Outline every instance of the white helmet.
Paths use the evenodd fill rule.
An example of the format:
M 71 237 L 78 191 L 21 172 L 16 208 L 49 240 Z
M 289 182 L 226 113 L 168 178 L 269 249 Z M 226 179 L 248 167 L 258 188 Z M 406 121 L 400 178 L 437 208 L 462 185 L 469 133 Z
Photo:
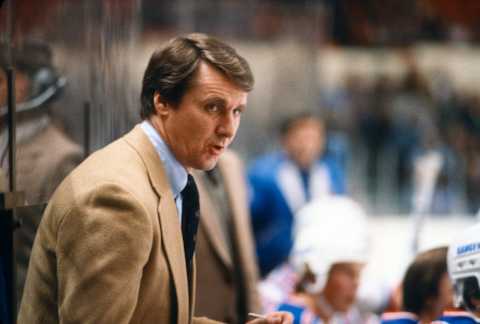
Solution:
M 480 277 L 480 223 L 462 232 L 459 236 L 455 238 L 453 242 L 449 247 L 447 261 L 449 275 L 454 287 L 454 302 L 456 307 L 463 306 L 472 312 L 479 312 L 480 308 L 476 307 L 471 301 L 471 297 L 475 297 L 476 299 L 480 299 L 480 291 L 479 287 Z
M 303 275 L 307 266 L 315 276 L 315 283 L 306 288 L 312 292 L 318 292 L 322 290 L 326 282 L 331 266 L 336 263 L 343 262 L 358 262 L 363 263 L 367 261 L 368 239 L 367 220 L 362 208 L 350 198 L 338 196 L 329 196 L 315 200 L 304 207 L 295 215 L 295 226 L 294 230 L 295 240 L 290 259 L 291 264 L 299 275 Z

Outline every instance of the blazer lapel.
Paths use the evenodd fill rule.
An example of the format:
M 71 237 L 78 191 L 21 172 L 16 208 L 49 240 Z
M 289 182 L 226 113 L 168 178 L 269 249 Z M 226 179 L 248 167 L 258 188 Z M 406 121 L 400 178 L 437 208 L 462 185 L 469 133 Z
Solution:
M 218 166 L 224 180 L 225 189 L 231 208 L 232 218 L 231 218 L 233 230 L 238 246 L 237 246 L 241 264 L 253 264 L 252 259 L 256 257 L 247 253 L 247 251 L 253 251 L 253 247 L 248 244 L 254 240 L 252 239 L 246 239 L 247 235 L 251 237 L 251 233 L 244 230 L 250 228 L 247 206 L 247 194 L 244 188 L 246 188 L 246 184 L 239 185 L 241 181 L 245 181 L 242 171 L 241 166 L 232 167 L 231 163 L 235 163 L 238 164 L 239 162 L 235 160 L 227 160 L 226 156 L 225 159 L 219 161 Z
M 238 259 L 235 261 L 239 263 L 236 267 L 241 267 L 243 272 L 241 285 L 246 293 L 246 298 L 247 308 L 251 311 L 260 311 L 260 300 L 257 289 L 258 275 L 254 245 L 253 244 L 254 240 L 252 234 L 247 199 L 246 180 L 242 162 L 236 155 L 229 151 L 226 151 L 220 160 L 218 166 L 224 180 L 225 187 L 230 203 L 232 215 L 233 238 L 236 243 Z
M 220 225 L 218 211 L 213 202 L 211 196 L 207 193 L 209 192 L 204 176 L 198 172 L 194 172 L 195 180 L 199 189 L 200 195 L 200 222 L 206 232 L 206 236 L 212 245 L 215 251 L 223 262 L 229 268 L 233 266 L 232 258 L 228 248 L 226 239 Z
M 189 302 L 187 276 L 185 259 L 181 229 L 180 222 L 173 195 L 170 186 L 169 181 L 157 152 L 148 138 L 138 124 L 132 131 L 125 136 L 126 141 L 135 149 L 143 159 L 146 165 L 148 171 L 152 186 L 159 197 L 158 213 L 162 236 L 162 243 L 170 269 L 174 284 L 178 301 L 178 323 L 189 323 Z

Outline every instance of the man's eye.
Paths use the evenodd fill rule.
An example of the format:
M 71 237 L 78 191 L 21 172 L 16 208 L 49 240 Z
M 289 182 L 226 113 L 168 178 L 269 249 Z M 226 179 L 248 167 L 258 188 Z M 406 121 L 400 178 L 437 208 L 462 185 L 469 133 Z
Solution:
M 234 110 L 234 114 L 237 115 L 241 115 L 243 111 L 241 110 L 243 109 L 238 108 Z
M 218 105 L 214 104 L 208 104 L 205 109 L 209 112 L 217 112 L 219 109 Z

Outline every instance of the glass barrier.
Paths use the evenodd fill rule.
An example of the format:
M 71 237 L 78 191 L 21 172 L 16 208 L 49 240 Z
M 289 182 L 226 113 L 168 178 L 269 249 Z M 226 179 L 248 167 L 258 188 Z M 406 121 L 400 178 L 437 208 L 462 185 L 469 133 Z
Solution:
M 15 211 L 19 226 L 15 231 L 16 285 L 16 301 L 20 302 L 31 248 L 43 210 L 50 197 L 63 178 L 91 152 L 107 144 L 127 131 L 139 118 L 136 112 L 139 100 L 138 85 L 130 76 L 131 62 L 135 56 L 141 19 L 139 1 L 97 1 L 93 0 L 79 1 L 6 1 L 0 10 L 0 62 L 2 69 L 0 77 L 0 184 L 4 192 L 10 191 L 9 183 L 15 173 L 16 189 L 24 194 L 25 203 Z M 6 73 L 11 66 L 14 72 L 14 81 L 12 90 L 15 95 L 16 120 L 14 124 L 8 122 L 6 100 L 7 96 Z M 16 145 L 15 172 L 10 171 L 8 132 L 14 128 L 16 135 Z M 2 253 L 2 265 L 6 269 L 7 286 L 11 277 L 9 270 L 9 253 Z
M 15 13 L 13 18 L 9 43 L 16 74 L 15 88 L 17 112 L 16 138 L 17 150 L 17 189 L 25 192 L 27 206 L 45 203 L 61 180 L 90 152 L 101 147 L 124 133 L 138 117 L 130 110 L 137 105 L 138 95 L 130 77 L 130 61 L 134 56 L 140 19 L 138 1 L 39 1 L 32 5 L 27 1 L 14 1 Z M 5 144 L 2 148 L 2 169 L 8 178 L 8 158 Z M 8 125 L 3 124 L 2 143 L 7 143 L 6 129 Z M 0 37 L 7 43 L 7 28 L 3 28 Z

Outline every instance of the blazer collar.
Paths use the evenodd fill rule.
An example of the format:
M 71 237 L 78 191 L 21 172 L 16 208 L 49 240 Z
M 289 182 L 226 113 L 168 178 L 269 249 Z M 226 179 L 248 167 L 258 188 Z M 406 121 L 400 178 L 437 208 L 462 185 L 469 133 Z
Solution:
M 145 164 L 152 186 L 157 194 L 161 197 L 172 194 L 172 192 L 169 181 L 162 162 L 157 152 L 145 133 L 139 125 L 137 125 L 124 137 L 128 144 L 134 148 L 141 157 Z
M 165 251 L 176 291 L 176 295 L 178 299 L 178 323 L 189 323 L 189 298 L 186 268 L 182 236 L 180 222 L 173 195 L 171 190 L 169 181 L 159 156 L 154 147 L 144 132 L 138 124 L 137 126 L 124 137 L 127 143 L 135 149 L 144 161 L 153 188 L 159 198 L 158 214 L 159 218 L 162 236 L 162 244 Z

